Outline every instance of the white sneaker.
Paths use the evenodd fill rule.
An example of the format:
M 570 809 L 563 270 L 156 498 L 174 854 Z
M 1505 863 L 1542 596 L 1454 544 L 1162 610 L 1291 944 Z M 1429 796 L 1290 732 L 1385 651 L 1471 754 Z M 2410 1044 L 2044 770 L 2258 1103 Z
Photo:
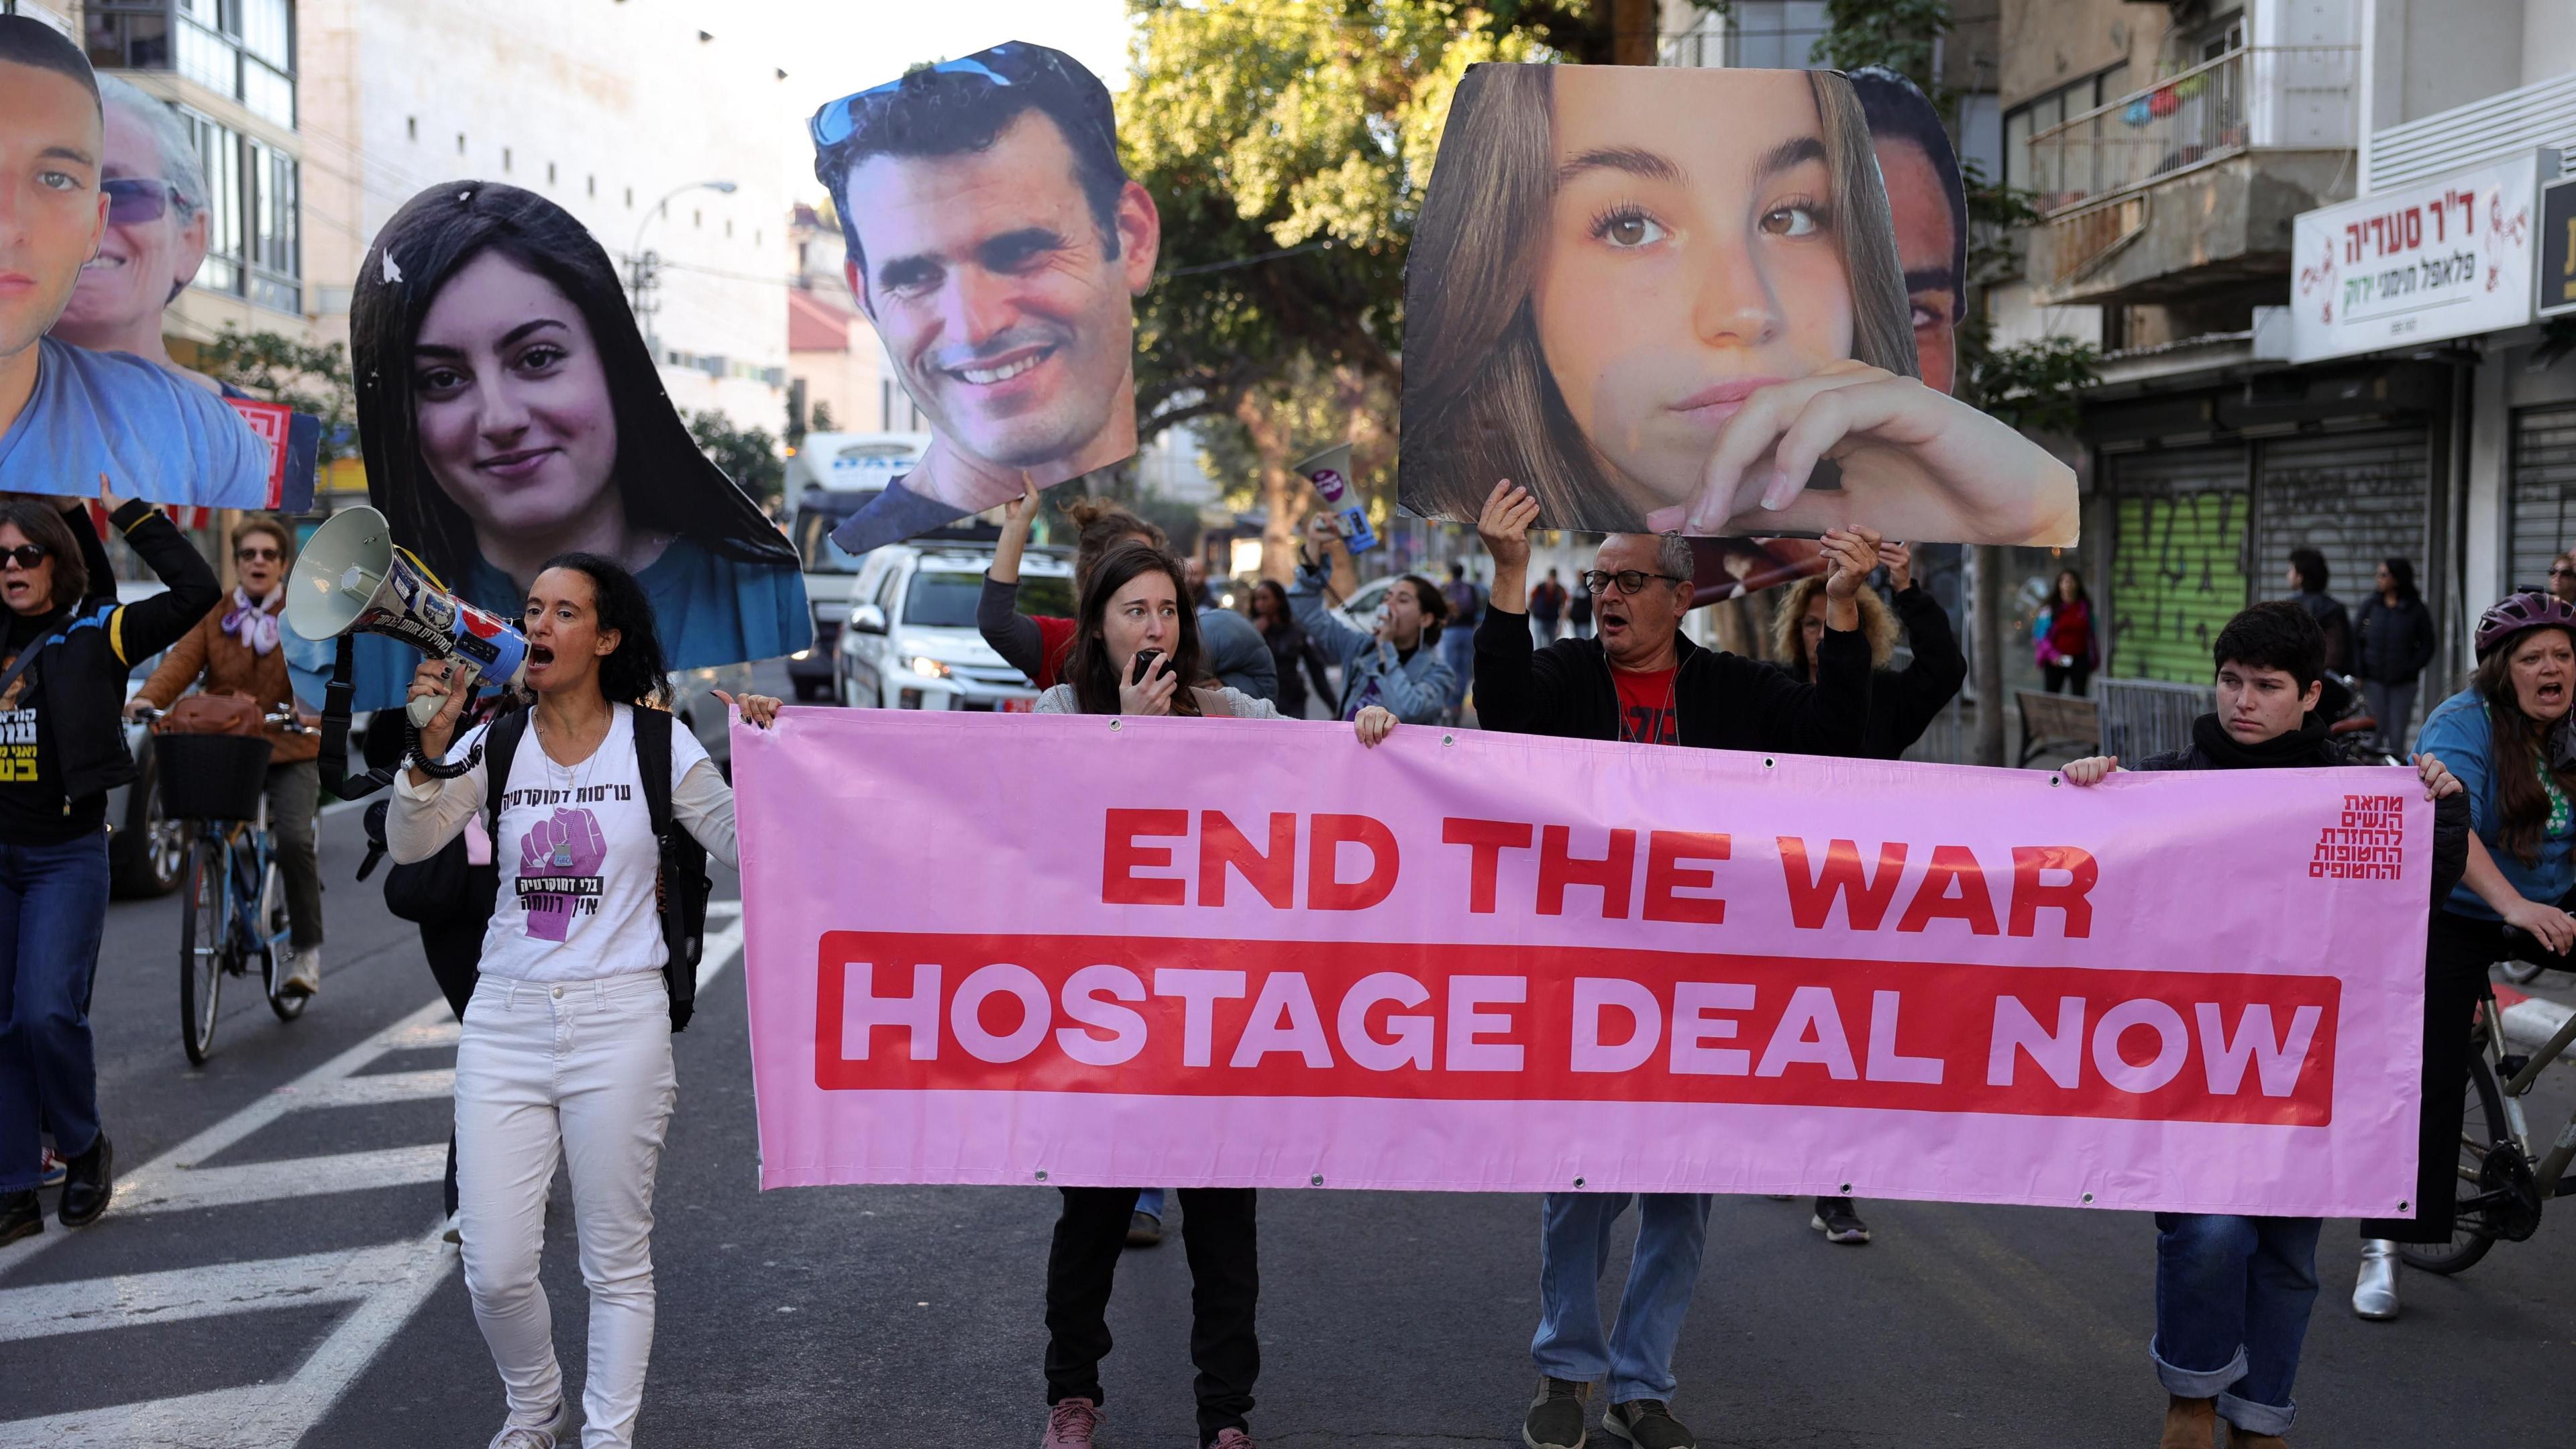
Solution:
M 441 1236 L 442 1241 L 451 1244 L 461 1244 L 461 1227 L 460 1218 L 457 1213 L 452 1213 L 447 1216 Z
M 319 991 L 321 968 L 319 946 L 300 950 L 288 947 L 285 976 L 280 985 L 280 994 L 289 997 L 310 997 Z
M 2377 1321 L 2391 1320 L 2399 1315 L 2398 1277 L 2400 1264 L 2393 1240 L 2364 1240 L 2359 1276 L 2353 1298 L 2353 1309 L 2360 1318 Z
M 560 1434 L 567 1416 L 567 1406 L 560 1401 L 550 1420 L 542 1426 L 506 1425 L 490 1442 L 486 1449 L 558 1449 Z

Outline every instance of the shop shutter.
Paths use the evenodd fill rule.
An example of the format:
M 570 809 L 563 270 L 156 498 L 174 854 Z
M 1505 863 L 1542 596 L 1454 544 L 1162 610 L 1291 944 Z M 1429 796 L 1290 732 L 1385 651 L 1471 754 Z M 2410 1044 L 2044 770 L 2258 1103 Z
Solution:
M 2287 580 L 2290 550 L 2301 546 L 2317 548 L 2329 566 L 2329 592 L 2353 611 L 2371 594 L 2378 561 L 2394 555 L 2415 563 L 2419 584 L 2425 577 L 2429 452 L 2426 432 L 2418 427 L 2267 440 L 2257 445 L 2255 502 L 2258 545 L 2253 595 L 2257 599 L 2289 598 L 2294 593 Z
M 2510 564 L 2506 586 L 2546 587 L 2551 563 L 2559 553 L 2576 546 L 2576 404 L 2520 409 L 2514 415 L 2512 441 Z
M 2248 494 L 2245 449 L 2236 446 L 2164 450 L 2106 458 L 2106 480 L 2114 496 L 2114 535 L 2109 596 L 2111 651 L 2107 674 L 2205 684 L 2211 674 L 2209 647 L 2225 620 L 2247 603 Z

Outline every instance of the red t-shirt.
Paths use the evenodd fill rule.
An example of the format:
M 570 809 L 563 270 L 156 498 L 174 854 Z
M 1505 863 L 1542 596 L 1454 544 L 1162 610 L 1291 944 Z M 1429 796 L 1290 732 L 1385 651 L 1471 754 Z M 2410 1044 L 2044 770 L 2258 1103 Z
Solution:
M 1039 629 L 1041 637 L 1040 668 L 1035 684 L 1042 691 L 1062 681 L 1063 671 L 1077 632 L 1077 620 L 1047 616 L 1030 616 Z
M 1671 745 L 1679 743 L 1675 690 L 1678 666 L 1654 672 L 1630 672 L 1613 667 L 1612 672 L 1619 701 L 1620 739 L 1624 741 Z

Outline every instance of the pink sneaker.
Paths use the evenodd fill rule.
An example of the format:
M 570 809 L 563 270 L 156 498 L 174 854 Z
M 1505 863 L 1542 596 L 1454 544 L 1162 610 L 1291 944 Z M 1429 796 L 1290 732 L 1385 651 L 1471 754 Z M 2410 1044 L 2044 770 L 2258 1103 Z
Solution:
M 1222 1429 L 1209 1449 L 1257 1449 L 1255 1443 L 1244 1430 L 1237 1428 Z
M 1095 1433 L 1105 1414 L 1093 1401 L 1083 1398 L 1068 1398 L 1051 1405 L 1046 1431 L 1040 1442 L 1040 1449 L 1091 1449 Z

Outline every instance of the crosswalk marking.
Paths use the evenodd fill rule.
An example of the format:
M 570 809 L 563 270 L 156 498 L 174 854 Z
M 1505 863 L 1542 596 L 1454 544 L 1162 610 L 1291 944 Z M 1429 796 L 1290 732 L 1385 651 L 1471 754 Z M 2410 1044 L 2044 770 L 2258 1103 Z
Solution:
M 0 1449 L 127 1449 L 138 1444 L 187 1444 L 193 1449 L 270 1449 L 295 1443 L 333 1409 L 347 1389 L 455 1269 L 455 1251 L 434 1227 L 419 1237 L 338 1251 L 11 1288 L 0 1286 L 0 1344 L 317 1303 L 353 1305 L 288 1379 L 29 1419 L 0 1420 Z M 308 1109 L 425 1100 L 452 1095 L 453 1070 L 444 1068 L 368 1074 L 365 1069 L 391 1053 L 454 1046 L 459 1030 L 444 1001 L 434 1001 L 119 1178 L 110 1218 L 435 1182 L 443 1175 L 447 1145 L 439 1142 L 278 1161 L 212 1166 L 204 1164 L 290 1114 Z M 697 980 L 701 991 L 741 954 L 740 903 L 712 902 Z M 51 1230 L 0 1249 L 0 1285 L 39 1255 L 79 1235 Z

